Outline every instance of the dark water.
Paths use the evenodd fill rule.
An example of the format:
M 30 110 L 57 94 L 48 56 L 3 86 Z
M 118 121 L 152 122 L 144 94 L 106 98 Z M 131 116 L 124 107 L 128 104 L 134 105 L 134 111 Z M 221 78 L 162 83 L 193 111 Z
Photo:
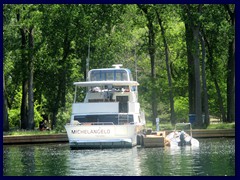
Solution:
M 128 149 L 114 149 L 92 150 L 70 150 L 68 143 L 60 144 L 44 144 L 3 146 L 3 175 L 6 176 L 89 176 L 93 175 L 98 176 L 178 176 L 235 176 L 235 139 L 231 138 L 218 138 L 216 139 L 199 139 L 200 147 L 193 149 L 189 147 L 180 147 L 177 149 L 171 149 L 170 147 L 154 148 L 149 148 L 135 147 Z

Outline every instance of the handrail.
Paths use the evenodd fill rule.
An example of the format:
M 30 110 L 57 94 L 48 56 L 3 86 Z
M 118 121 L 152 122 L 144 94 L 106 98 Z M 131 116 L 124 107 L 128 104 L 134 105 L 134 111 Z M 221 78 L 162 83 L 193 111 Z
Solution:
M 81 123 L 77 121 L 79 123 L 70 124 L 72 123 L 68 123 L 65 125 L 79 125 L 77 126 L 82 125 L 114 125 L 114 123 L 112 122 L 83 122 Z
M 114 123 L 112 122 L 92 122 L 91 125 L 114 125 Z M 84 123 L 83 122 L 83 124 L 84 124 Z

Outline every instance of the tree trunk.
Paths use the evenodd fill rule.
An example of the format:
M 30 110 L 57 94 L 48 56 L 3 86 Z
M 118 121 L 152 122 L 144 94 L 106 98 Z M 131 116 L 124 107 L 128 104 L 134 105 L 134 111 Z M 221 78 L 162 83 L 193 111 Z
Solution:
M 208 57 L 210 72 L 212 78 L 216 89 L 218 100 L 219 110 L 221 114 L 221 120 L 222 118 L 223 122 L 226 122 L 226 116 L 225 109 L 224 109 L 222 97 L 220 88 L 218 84 L 218 79 L 217 81 L 216 73 L 215 73 L 217 70 L 215 66 L 214 65 L 214 60 L 212 46 L 211 48 L 210 44 L 207 39 L 204 33 L 204 39 L 208 49 Z
M 161 28 L 161 32 L 163 39 L 164 46 L 165 50 L 165 54 L 166 60 L 165 59 L 167 72 L 168 79 L 169 91 L 169 95 L 170 107 L 171 115 L 170 120 L 172 125 L 175 125 L 176 121 L 175 123 L 175 116 L 174 105 L 174 101 L 173 94 L 172 85 L 171 70 L 169 64 L 169 54 L 168 47 L 165 35 L 165 30 L 162 24 L 162 21 L 158 12 L 156 11 L 157 16 L 159 24 Z
M 56 121 L 58 120 L 56 120 L 58 112 L 58 108 L 56 107 L 54 108 L 52 114 L 53 112 L 52 116 L 54 116 L 52 118 L 51 129 L 54 129 L 56 125 Z M 55 106 L 58 106 L 58 102 L 57 101 Z
M 228 63 L 227 68 L 228 66 L 227 77 L 227 122 L 231 122 L 235 121 L 235 38 L 233 41 L 229 42 L 229 53 Z
M 33 71 L 34 67 L 33 63 L 34 55 L 34 44 L 33 31 L 33 27 L 29 28 L 29 59 L 28 66 L 29 70 L 28 79 L 29 77 L 28 84 L 28 129 L 34 129 L 35 124 L 34 123 L 34 104 L 33 81 Z
M 22 94 L 21 109 L 21 129 L 27 129 L 28 120 L 27 111 L 28 107 L 27 109 L 27 96 L 28 82 L 25 78 L 22 83 Z
M 230 39 L 228 47 L 228 53 L 227 72 L 227 122 L 231 122 L 235 121 L 235 32 L 232 34 L 229 35 L 233 38 L 231 39 Z M 230 17 L 229 22 L 233 31 L 235 30 L 235 5 L 233 11 L 232 11 L 230 7 L 231 5 L 226 4 L 224 6 Z
M 194 62 L 195 76 L 195 96 L 196 102 L 195 100 L 196 116 L 196 124 L 195 122 L 196 127 L 202 127 L 203 122 L 202 121 L 202 107 L 201 92 L 201 88 L 200 71 L 199 54 L 199 26 L 192 27 L 193 29 L 194 42 L 193 51 Z
M 25 30 L 21 28 L 20 30 L 21 34 L 22 41 L 21 48 L 21 52 L 22 64 L 21 62 L 22 70 L 22 93 L 21 110 L 21 129 L 26 129 L 28 124 L 27 121 L 28 118 L 27 113 L 27 96 L 28 86 L 27 71 L 28 73 L 27 64 L 26 45 L 26 32 Z
M 153 115 L 152 124 L 155 125 L 156 123 L 155 119 L 157 118 L 157 96 L 156 92 L 157 92 L 155 85 L 156 85 L 156 81 L 155 64 L 155 53 L 156 49 L 155 44 L 155 34 L 154 32 L 152 18 L 151 20 L 149 16 L 148 21 L 149 36 L 148 34 L 149 41 L 148 48 L 150 57 L 151 65 L 151 75 L 152 83 L 154 87 L 152 91 L 152 109 Z
M 66 86 L 67 72 L 68 68 L 67 65 L 67 58 L 70 52 L 70 44 L 69 35 L 69 31 L 70 30 L 66 29 L 66 32 L 64 40 L 63 51 L 64 51 L 63 53 L 63 57 L 61 63 L 62 70 L 61 71 L 60 79 L 59 79 L 61 83 L 60 87 L 61 93 L 61 107 L 65 108 L 66 104 Z
M 187 52 L 188 68 L 188 88 L 189 106 L 189 114 L 195 114 L 195 82 L 194 65 L 194 61 L 193 56 L 191 52 L 191 48 L 193 39 L 193 34 L 191 29 L 188 23 L 185 23 L 185 25 L 186 33 L 185 31 L 186 37 Z
M 4 73 L 3 76 L 3 98 L 4 102 L 3 109 L 3 131 L 9 131 L 9 127 L 8 112 L 7 98 L 5 86 L 5 82 Z
M 52 112 L 53 114 L 52 120 L 52 124 L 51 128 L 54 129 L 56 125 L 57 121 L 57 116 L 59 107 L 61 107 L 65 108 L 66 104 L 66 91 L 67 69 L 68 71 L 67 62 L 67 58 L 70 52 L 70 44 L 69 35 L 69 31 L 70 30 L 66 29 L 65 38 L 64 37 L 63 48 L 63 55 L 62 59 L 59 60 L 59 65 L 61 68 L 59 73 L 58 74 L 58 78 L 59 82 L 58 85 L 58 89 L 56 99 L 53 107 L 54 107 Z
M 151 82 L 153 86 L 151 93 L 152 105 L 152 111 L 153 115 L 152 120 L 152 124 L 154 125 L 156 124 L 157 112 L 157 96 L 156 92 L 157 92 L 156 86 L 156 82 L 155 63 L 155 54 L 156 50 L 155 43 L 155 35 L 153 23 L 153 14 L 151 14 L 151 12 L 148 7 L 150 6 L 146 5 L 138 5 L 139 8 L 144 12 L 147 19 L 148 35 L 148 49 L 150 58 L 151 66 Z
M 199 35 L 200 21 L 195 17 L 198 17 L 201 13 L 201 9 L 202 5 L 192 5 L 188 4 L 183 6 L 184 14 L 184 18 L 186 30 L 186 36 L 187 50 L 188 56 L 189 78 L 189 113 L 192 114 L 196 114 L 196 118 L 194 123 L 193 124 L 194 127 L 201 128 L 203 124 L 202 121 L 202 110 L 201 89 L 200 73 L 199 52 Z
M 20 128 L 22 129 L 26 129 L 27 127 L 27 91 L 28 85 L 27 87 L 28 82 L 27 77 L 27 73 L 28 69 L 27 68 L 27 64 L 26 45 L 27 44 L 26 31 L 24 28 L 20 28 L 21 40 L 21 59 L 22 79 L 22 92 L 21 109 L 20 115 L 21 117 Z M 18 9 L 16 16 L 18 23 L 20 20 L 20 12 Z
M 204 38 L 200 33 L 201 39 L 202 55 L 202 77 L 203 93 L 204 94 L 203 101 L 203 106 L 204 104 L 203 108 L 205 116 L 204 119 L 204 123 L 207 127 L 210 123 L 209 118 L 209 114 L 208 97 L 207 89 L 206 78 L 205 61 L 206 52 L 204 40 Z

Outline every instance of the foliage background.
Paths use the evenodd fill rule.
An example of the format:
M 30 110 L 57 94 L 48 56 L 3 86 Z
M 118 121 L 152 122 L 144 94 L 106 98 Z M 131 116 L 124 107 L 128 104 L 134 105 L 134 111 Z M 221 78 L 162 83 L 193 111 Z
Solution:
M 86 62 L 90 41 L 90 69 L 110 67 L 114 64 L 121 64 L 132 71 L 134 78 L 140 83 L 139 90 L 139 99 L 141 106 L 145 111 L 147 121 L 154 123 L 154 117 L 152 113 L 152 92 L 156 94 L 157 115 L 162 121 L 170 122 L 171 112 L 169 98 L 169 91 L 173 92 L 175 115 L 176 122 L 188 122 L 189 106 L 188 55 L 186 41 L 186 23 L 184 5 L 174 5 L 166 4 L 141 6 L 134 4 L 129 5 L 119 4 L 31 4 L 3 4 L 3 32 L 4 98 L 6 105 L 9 127 L 21 128 L 21 108 L 23 100 L 23 85 L 26 80 L 26 76 L 30 75 L 29 62 L 33 63 L 33 73 L 34 115 L 33 119 L 35 128 L 42 119 L 46 118 L 52 122 L 52 128 L 61 129 L 65 123 L 69 121 L 74 90 L 73 82 L 86 80 Z M 206 65 L 205 71 L 201 66 L 199 70 L 206 72 L 206 79 L 210 117 L 216 117 L 224 121 L 224 117 L 227 112 L 227 96 L 229 50 L 228 45 L 235 37 L 234 27 L 231 21 L 229 10 L 235 12 L 235 5 L 209 4 L 204 4 L 200 15 L 195 12 L 197 5 L 191 5 L 191 12 L 201 24 L 200 32 L 205 34 L 206 58 L 201 58 L 203 47 L 199 47 L 200 52 L 199 56 L 200 64 L 204 61 Z M 156 74 L 156 79 L 153 84 L 151 73 L 151 67 L 149 49 L 149 20 L 151 20 L 155 37 L 155 62 L 154 67 Z M 163 37 L 167 40 L 172 87 L 169 87 L 164 50 Z M 160 13 L 166 36 L 162 36 L 155 12 Z M 34 38 L 34 47 L 29 46 L 29 34 Z M 222 101 L 223 110 L 219 105 L 219 97 Z M 141 8 L 146 8 L 149 14 L 144 13 Z M 30 104 L 26 104 L 26 109 L 31 109 Z M 27 38 L 24 45 L 23 37 Z M 29 33 L 32 28 L 34 33 Z M 231 118 L 230 122 L 236 120 Z M 21 32 L 25 32 L 24 36 Z

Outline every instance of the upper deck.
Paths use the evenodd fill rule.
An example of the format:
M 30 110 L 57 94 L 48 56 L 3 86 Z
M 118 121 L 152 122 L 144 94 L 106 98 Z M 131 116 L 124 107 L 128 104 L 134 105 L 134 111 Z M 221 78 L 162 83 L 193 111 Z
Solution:
M 139 85 L 137 81 L 133 81 L 131 71 L 126 68 L 121 68 L 117 65 L 116 68 L 111 68 L 93 69 L 88 72 L 88 77 L 87 81 L 83 82 L 74 82 L 74 85 L 76 85 L 75 94 L 72 114 L 94 114 L 105 113 L 140 113 L 140 106 L 138 102 L 138 97 L 137 86 Z M 79 96 L 77 92 L 79 87 L 87 87 L 85 97 L 83 103 L 81 98 L 78 99 Z
M 116 67 L 114 68 L 107 68 L 97 69 L 93 69 L 88 72 L 88 81 L 133 81 L 132 75 L 130 70 L 126 68 L 120 68 L 121 65 L 112 65 Z
M 79 102 L 77 97 L 78 97 L 77 91 L 78 87 L 87 87 L 86 94 L 84 101 L 84 103 L 105 102 L 105 103 L 110 102 L 115 102 L 128 103 L 128 102 L 133 103 L 137 103 L 138 101 L 138 97 L 137 86 L 139 85 L 137 81 L 133 81 L 131 72 L 129 69 L 125 68 L 120 68 L 120 65 L 115 65 L 116 67 L 115 68 L 111 68 L 93 69 L 88 72 L 88 77 L 87 81 L 83 82 L 74 82 L 74 85 L 76 85 L 74 103 Z

